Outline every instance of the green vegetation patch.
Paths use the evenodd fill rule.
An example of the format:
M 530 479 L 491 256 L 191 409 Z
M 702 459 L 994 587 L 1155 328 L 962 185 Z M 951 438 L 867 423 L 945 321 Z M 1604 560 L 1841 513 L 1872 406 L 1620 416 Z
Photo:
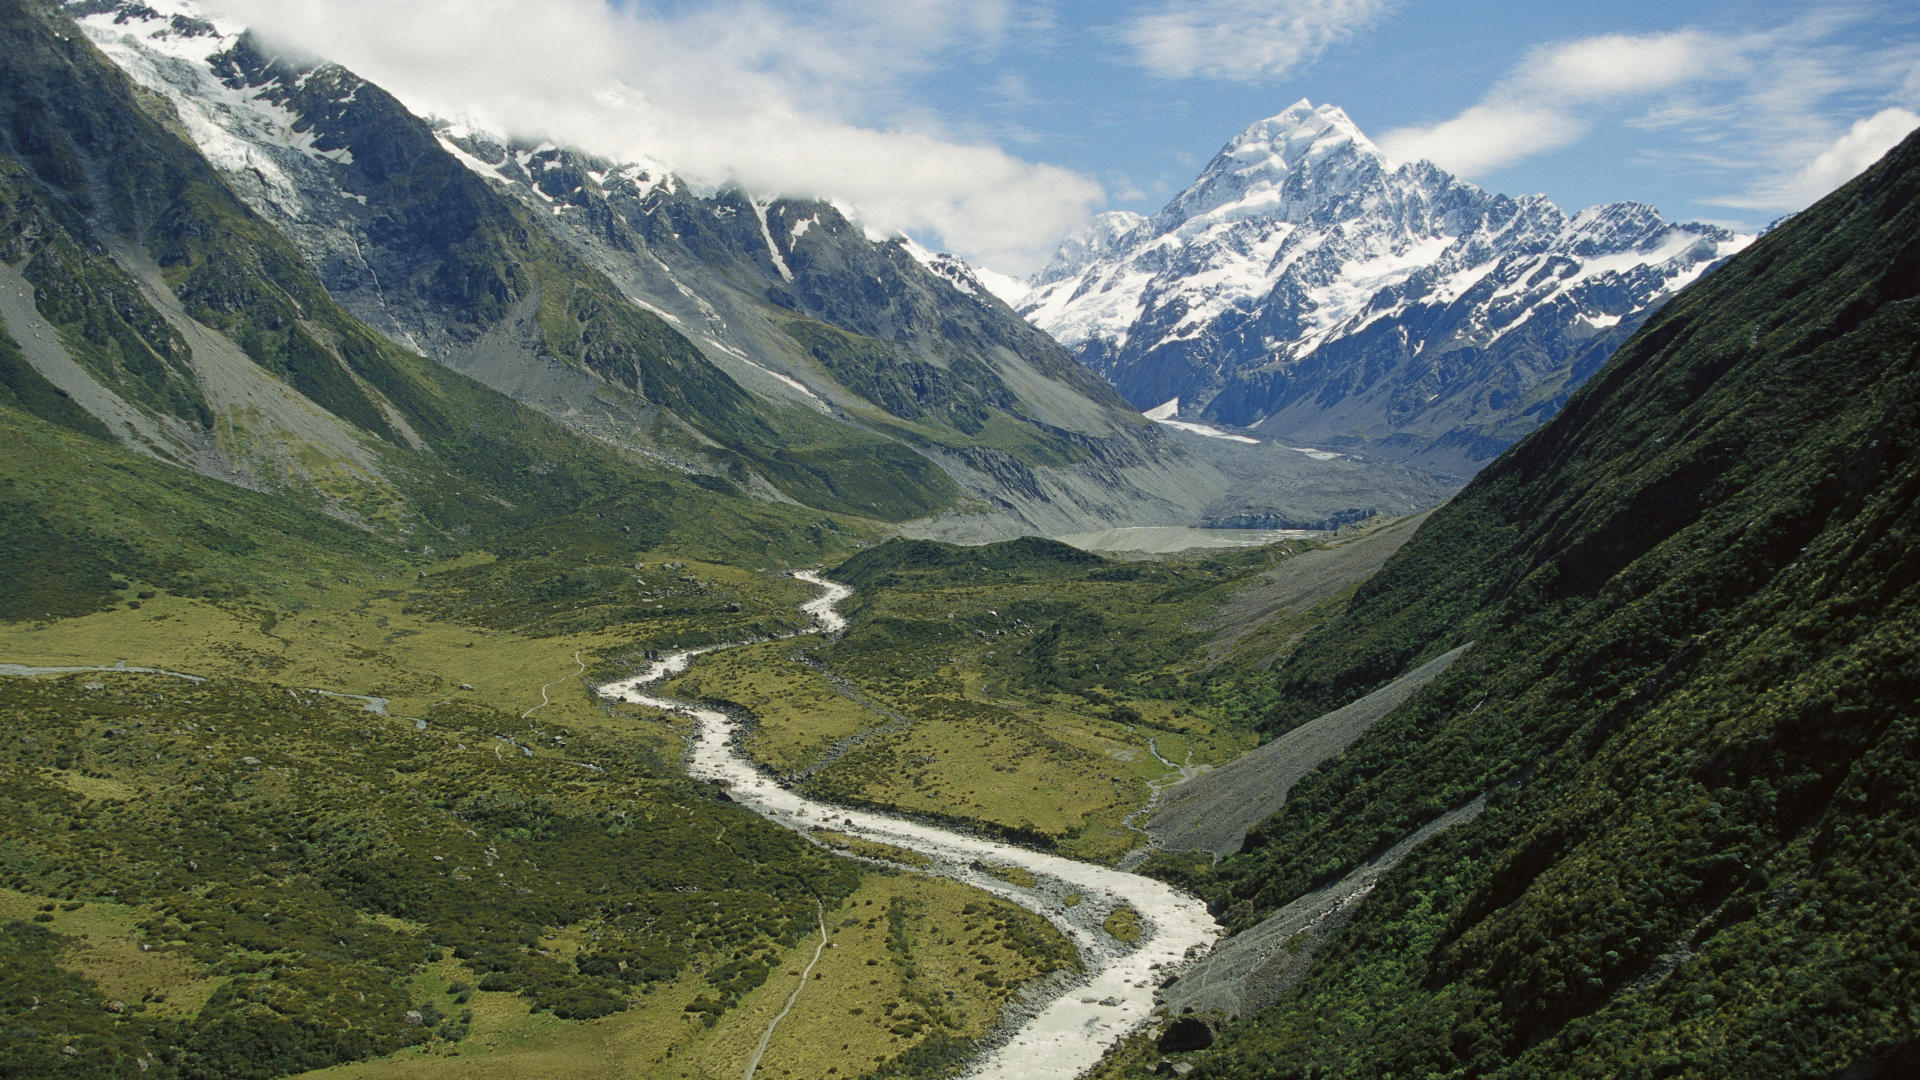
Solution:
M 815 829 L 814 837 L 836 850 L 862 857 L 879 860 L 917 869 L 930 869 L 934 864 L 931 858 L 921 853 L 889 844 L 878 842 L 828 829 Z
M 804 651 L 813 642 L 773 641 L 705 656 L 686 673 L 667 682 L 662 688 L 670 697 L 714 703 L 751 717 L 754 722 L 743 739 L 752 758 L 786 774 L 798 773 L 819 762 L 844 740 L 893 723 L 894 717 L 867 704 L 856 688 L 834 678 Z
M 1031 872 L 1017 865 L 990 863 L 979 866 L 983 872 L 1024 889 L 1034 889 L 1038 882 Z
M 839 907 L 826 909 L 828 947 L 794 1002 L 794 1010 L 774 1031 L 761 1066 L 763 1075 L 819 1076 L 930 1077 L 947 1075 L 977 1050 L 977 1040 L 991 1030 L 1020 985 L 1038 976 L 1078 967 L 1072 946 L 1046 920 L 1013 904 L 942 879 L 904 874 L 872 878 Z M 694 1052 L 704 1075 L 739 1075 L 748 1051 L 794 990 L 813 947 L 803 942 L 769 977 L 763 990 L 715 1030 L 716 1037 Z
M 0 619 L 34 619 L 81 614 L 131 600 L 140 587 L 202 597 L 240 597 L 269 586 L 287 565 L 318 573 L 344 573 L 368 560 L 392 565 L 396 553 L 365 534 L 287 502 L 183 472 L 41 422 L 11 409 L 0 408 L 0 435 L 15 451 L 0 458 L 0 554 L 10 569 L 0 580 Z
M 1103 921 L 1102 929 L 1116 939 L 1130 944 L 1139 940 L 1143 930 L 1143 923 L 1139 913 L 1130 907 L 1123 905 L 1115 908 Z
M 526 1008 L 576 1020 L 614 1013 L 698 963 L 723 1010 L 757 986 L 752 957 L 793 944 L 813 930 L 815 898 L 834 904 L 857 887 L 862 872 L 681 778 L 644 743 L 605 732 L 567 731 L 537 742 L 517 716 L 453 702 L 431 709 L 421 722 L 373 714 L 355 703 L 243 680 L 113 675 L 6 679 L 10 738 L 0 754 L 5 778 L 5 886 L 23 895 L 111 901 L 136 910 L 143 951 L 179 958 L 142 997 L 181 992 L 168 979 L 219 981 L 204 1007 L 152 1039 L 183 1075 L 268 1075 L 389 1052 L 426 1039 L 453 1040 L 460 1020 L 413 991 L 409 979 L 447 955 L 461 962 L 477 990 L 515 994 Z M 85 965 L 53 963 L 32 985 L 106 1006 Z M 45 1017 L 45 1037 L 115 1053 L 99 1026 Z M 48 940 L 21 930 L 22 954 L 52 955 Z M 581 936 L 572 955 L 556 954 L 548 942 L 570 932 Z M 123 976 L 122 1004 L 139 1001 Z
M 1010 581 L 1053 580 L 1081 577 L 1091 569 L 1109 565 L 1098 555 L 1041 537 L 1028 537 L 970 548 L 926 540 L 893 539 L 862 552 L 831 570 L 832 579 L 860 588 L 878 588 L 908 585 L 924 588 L 946 585 L 977 583 L 983 574 Z

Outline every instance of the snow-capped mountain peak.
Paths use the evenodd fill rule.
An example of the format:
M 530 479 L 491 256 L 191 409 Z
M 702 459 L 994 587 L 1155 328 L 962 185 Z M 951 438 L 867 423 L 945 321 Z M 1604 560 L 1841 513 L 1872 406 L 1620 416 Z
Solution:
M 1382 171 L 1388 166 L 1383 154 L 1336 105 L 1314 106 L 1304 98 L 1283 112 L 1254 124 L 1228 143 L 1193 183 L 1154 218 L 1155 225 L 1162 228 L 1225 210 L 1276 205 L 1295 213 L 1310 209 L 1318 197 L 1333 196 L 1349 190 L 1365 177 Z
M 1261 165 L 1281 172 L 1351 154 L 1384 165 L 1387 159 L 1340 107 L 1329 104 L 1316 106 L 1304 98 L 1282 112 L 1252 125 L 1226 145 L 1206 172 L 1213 173 L 1225 162 Z
M 1020 310 L 1106 376 L 1140 408 L 1180 397 L 1184 414 L 1261 429 L 1278 438 L 1394 452 L 1462 476 L 1551 412 L 1559 400 L 1661 301 L 1752 239 L 1706 225 L 1668 223 L 1651 206 L 1627 202 L 1591 207 L 1571 217 L 1542 196 L 1509 197 L 1485 191 L 1423 161 L 1395 168 L 1341 109 L 1302 101 L 1232 138 L 1189 187 L 1149 219 L 1110 214 L 1062 245 L 1053 263 L 1037 277 Z

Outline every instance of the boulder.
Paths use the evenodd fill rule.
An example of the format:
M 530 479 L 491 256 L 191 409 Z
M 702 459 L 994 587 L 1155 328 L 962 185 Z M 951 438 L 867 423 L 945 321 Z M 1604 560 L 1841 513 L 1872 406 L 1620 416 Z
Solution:
M 1158 1041 L 1158 1049 L 1164 1053 L 1181 1053 L 1203 1049 L 1211 1045 L 1215 1038 L 1215 1031 L 1210 1021 L 1199 1016 L 1184 1016 L 1171 1023 Z

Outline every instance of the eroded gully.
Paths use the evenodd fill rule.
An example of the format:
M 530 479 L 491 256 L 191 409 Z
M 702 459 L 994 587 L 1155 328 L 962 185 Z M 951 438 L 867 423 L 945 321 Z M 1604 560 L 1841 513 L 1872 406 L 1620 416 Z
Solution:
M 687 768 L 692 777 L 722 782 L 738 802 L 774 822 L 808 836 L 823 828 L 915 851 L 932 860 L 932 871 L 1000 895 L 1039 913 L 1067 934 L 1079 950 L 1085 974 L 1070 984 L 1054 983 L 1049 998 L 1025 1001 L 967 1075 L 977 1080 L 1071 1078 L 1091 1068 L 1114 1042 L 1148 1022 L 1157 988 L 1210 948 L 1223 931 L 1198 899 L 1154 879 L 894 816 L 816 802 L 787 789 L 749 760 L 736 744 L 739 723 L 722 712 L 648 693 L 646 688 L 683 671 L 700 655 L 738 646 L 722 645 L 671 654 L 634 677 L 599 686 L 600 696 L 690 716 L 696 722 Z M 815 632 L 837 633 L 847 624 L 836 608 L 853 590 L 810 573 L 793 575 L 824 590 L 802 608 L 815 622 Z M 1099 928 L 1108 915 L 1123 905 L 1141 916 L 1142 929 L 1137 942 L 1122 943 Z M 1037 882 L 1033 889 L 1018 887 L 982 869 L 1012 865 L 1030 872 Z

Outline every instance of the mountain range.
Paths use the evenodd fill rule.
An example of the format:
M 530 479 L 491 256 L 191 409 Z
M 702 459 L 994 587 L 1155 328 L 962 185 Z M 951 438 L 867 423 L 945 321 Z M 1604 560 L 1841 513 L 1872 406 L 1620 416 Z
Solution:
M 1109 212 L 1063 243 L 1052 262 L 1010 298 L 1026 316 L 1108 379 L 1138 408 L 1228 427 L 1267 439 L 1406 462 L 1463 479 L 1553 412 L 1664 300 L 1753 239 L 1714 226 L 1669 223 L 1649 206 L 1617 202 L 1568 215 L 1541 196 L 1510 197 L 1487 192 L 1423 161 L 1394 166 L 1339 108 L 1302 101 L 1231 139 L 1193 183 L 1152 216 Z
M 903 238 L 877 238 L 829 201 L 757 198 L 732 188 L 697 190 L 659 165 L 607 162 L 545 143 L 527 144 L 413 116 L 389 94 L 335 64 L 283 59 L 240 27 L 210 20 L 185 1 L 70 4 L 81 28 L 204 155 L 252 212 L 286 238 L 336 304 L 399 347 L 429 357 L 632 457 L 761 497 L 906 523 L 927 534 L 983 536 L 1071 532 L 1120 524 L 1196 524 L 1234 518 L 1240 489 L 1273 489 L 1262 510 L 1289 525 L 1430 505 L 1446 486 L 1421 474 L 1362 463 L 1297 460 L 1250 477 L 1188 453 L 1179 437 L 1146 422 L 1101 380 L 1007 308 L 957 260 L 935 256 Z
M 899 521 L 964 509 L 1000 514 L 1024 526 L 1109 524 L 1118 507 L 1190 519 L 1194 495 L 1221 484 L 1049 341 L 996 304 L 983 305 L 920 265 L 899 244 L 873 243 L 825 204 L 757 205 L 734 191 L 698 198 L 673 181 L 645 185 L 615 172 L 590 200 L 579 181 L 591 165 L 548 151 L 519 182 L 474 172 L 476 159 L 379 90 L 336 66 L 276 60 L 245 33 L 204 20 L 189 5 L 76 4 L 78 23 L 134 80 L 70 54 L 42 71 L 32 50 L 16 53 L 12 109 L 141 115 L 121 137 L 80 138 L 80 154 L 28 157 L 40 179 L 86 186 L 82 173 L 134 168 L 133 155 L 170 162 L 215 194 L 188 209 L 155 207 L 74 240 L 121 292 L 144 301 L 139 319 L 168 341 L 172 393 L 193 401 L 168 413 L 107 377 L 63 386 L 94 415 L 125 414 L 150 452 L 258 486 L 293 485 L 348 515 L 350 497 L 320 490 L 347 475 L 381 472 L 357 446 L 367 436 L 419 451 L 423 421 L 355 363 L 353 349 L 465 374 L 637 463 L 757 498 Z M 179 295 L 178 253 L 156 249 L 146 215 L 166 229 L 196 209 L 264 239 L 245 243 L 280 295 L 307 291 L 258 332 L 206 314 L 246 308 L 254 297 L 213 284 L 206 295 Z M 284 372 L 260 373 L 265 338 L 301 356 Z M 760 215 L 784 223 L 785 252 L 772 248 Z M 347 321 L 315 328 L 314 304 Z M 206 274 L 234 274 L 226 258 L 213 258 Z M 239 408 L 248 394 L 276 400 Z

